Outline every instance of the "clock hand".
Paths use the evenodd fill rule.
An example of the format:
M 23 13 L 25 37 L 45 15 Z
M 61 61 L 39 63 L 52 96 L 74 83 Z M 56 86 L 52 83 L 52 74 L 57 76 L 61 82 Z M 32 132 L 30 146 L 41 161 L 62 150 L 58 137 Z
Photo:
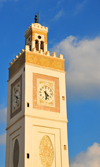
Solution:
M 18 102 L 16 101 L 20 98 L 18 96 L 14 95 L 15 99 L 14 98 L 15 102 L 16 103 Z
M 46 91 L 44 91 L 45 95 L 45 99 L 46 101 L 48 96 L 49 96 Z
M 16 96 L 17 99 L 20 99 L 18 98 L 20 97 Z

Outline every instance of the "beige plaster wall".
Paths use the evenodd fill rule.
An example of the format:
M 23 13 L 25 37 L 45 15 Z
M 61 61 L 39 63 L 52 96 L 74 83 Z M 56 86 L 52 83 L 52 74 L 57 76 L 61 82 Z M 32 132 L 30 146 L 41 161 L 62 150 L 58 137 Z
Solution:
M 42 136 L 46 135 L 50 137 L 53 146 L 54 156 L 53 162 L 51 166 L 52 167 L 69 167 L 68 152 L 67 128 L 67 124 L 66 126 L 67 121 L 66 100 L 66 96 L 65 77 L 65 73 L 60 71 L 44 68 L 30 64 L 25 64 L 25 72 L 24 70 L 24 66 L 20 69 L 18 73 L 11 79 L 9 80 L 8 85 L 8 98 L 7 119 L 7 131 L 6 152 L 6 167 L 13 167 L 12 165 L 13 159 L 12 161 L 13 148 L 14 142 L 16 138 L 19 140 L 20 150 L 20 158 L 19 162 L 18 167 L 29 167 L 27 166 L 43 167 L 41 164 L 41 160 L 39 154 L 39 144 L 41 140 Z M 58 78 L 59 80 L 59 91 L 60 113 L 35 109 L 33 107 L 33 73 L 36 73 Z M 15 116 L 11 119 L 10 118 L 10 108 L 11 103 L 10 99 L 11 95 L 11 85 L 21 74 L 22 76 L 22 111 L 20 112 Z M 27 153 L 29 153 L 30 157 L 31 158 L 27 159 Z M 65 96 L 65 100 L 62 99 L 62 96 Z M 27 103 L 29 103 L 29 107 L 27 107 Z M 64 149 L 64 144 L 66 147 L 66 149 Z
M 22 119 L 17 122 L 18 123 L 13 124 L 13 126 L 12 126 L 7 130 L 7 134 L 6 139 L 7 137 L 6 144 L 6 162 L 5 167 L 13 167 L 13 155 L 14 143 L 17 138 L 19 142 L 19 155 L 21 155 L 21 158 L 19 158 L 19 162 L 18 167 L 19 167 L 23 166 L 24 167 L 24 149 L 25 149 L 24 146 L 25 146 L 24 143 L 25 141 L 24 140 L 25 136 L 24 138 L 25 135 L 24 130 L 24 118 L 22 118 Z
M 24 66 L 18 71 L 19 72 L 15 74 L 8 82 L 8 93 L 7 108 L 7 127 L 8 127 L 14 123 L 23 116 L 25 109 L 25 75 Z M 11 84 L 15 82 L 15 80 L 19 78 L 22 74 L 22 110 L 15 116 L 11 119 L 10 119 L 11 105 Z
M 30 116 L 26 116 L 25 119 L 25 156 L 26 158 L 27 153 L 29 153 L 30 157 L 29 159 L 25 158 L 25 166 L 25 167 L 30 166 L 43 167 L 41 164 L 41 160 L 39 154 L 39 144 L 41 140 L 42 136 L 46 135 L 49 136 L 52 142 L 54 151 L 54 157 L 53 162 L 51 166 L 52 167 L 69 167 L 68 152 L 68 148 L 67 133 L 67 129 L 66 123 L 55 121 L 42 119 L 29 117 Z M 64 150 L 64 145 L 66 145 L 66 150 Z
M 54 150 L 54 159 L 52 164 L 51 167 L 69 167 L 68 148 L 67 131 L 67 127 L 66 122 L 67 124 L 66 103 L 66 95 L 65 78 L 65 74 L 64 72 L 56 71 L 44 68 L 38 66 L 34 66 L 30 64 L 25 64 L 25 116 L 25 158 L 27 154 L 28 152 L 30 156 L 29 160 L 28 158 L 25 159 L 25 167 L 30 166 L 43 167 L 41 164 L 41 160 L 39 154 L 39 145 L 41 138 L 45 135 L 49 136 L 52 141 L 53 146 Z M 53 77 L 59 78 L 59 89 L 60 107 L 60 113 L 53 112 L 36 109 L 33 108 L 33 73 L 36 73 L 46 75 Z M 62 100 L 62 96 L 65 96 L 65 100 Z M 27 107 L 27 102 L 29 103 L 29 107 Z M 66 147 L 66 149 L 64 149 L 64 144 Z
M 25 109 L 24 101 L 26 100 L 24 100 L 25 94 L 25 73 L 23 69 L 24 69 L 24 65 L 19 71 L 18 73 L 13 76 L 13 78 L 8 81 L 8 93 L 7 110 L 7 126 L 6 143 L 6 162 L 5 167 L 13 167 L 13 152 L 14 142 L 16 138 L 17 138 L 19 142 L 20 152 L 21 158 L 20 158 L 18 167 L 19 167 L 23 166 L 24 167 L 24 146 L 25 146 L 24 143 L 25 134 L 24 127 L 25 129 L 24 124 L 25 124 L 24 121 L 24 117 L 23 117 Z M 22 91 L 22 110 L 16 115 L 12 118 L 10 120 L 11 104 L 11 84 L 17 79 L 21 76 L 22 74 L 22 84 L 23 82 Z
M 37 117 L 41 117 L 47 119 L 51 119 L 58 120 L 67 121 L 66 106 L 66 96 L 65 79 L 65 73 L 63 72 L 58 71 L 40 67 L 39 66 L 35 66 L 30 64 L 25 64 L 25 84 L 26 82 L 25 89 L 25 115 L 29 115 Z M 60 107 L 60 113 L 50 112 L 49 112 L 42 110 L 33 109 L 33 99 L 34 101 L 33 96 L 33 73 L 36 73 L 50 76 L 55 77 L 59 79 L 59 91 Z M 30 106 L 28 109 L 27 106 L 27 101 L 30 105 Z M 65 96 L 65 100 L 62 100 L 62 96 Z

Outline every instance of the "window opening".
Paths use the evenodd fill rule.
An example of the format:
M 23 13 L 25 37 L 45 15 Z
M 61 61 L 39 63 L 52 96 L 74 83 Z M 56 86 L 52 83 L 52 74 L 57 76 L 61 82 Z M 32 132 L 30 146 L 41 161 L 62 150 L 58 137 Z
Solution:
M 27 153 L 27 159 L 29 159 L 29 153 Z
M 44 52 L 44 42 L 42 40 L 40 44 L 40 50 L 41 48 Z
M 39 34 L 38 38 L 41 39 L 41 36 Z
M 39 44 L 38 40 L 35 40 L 35 47 L 38 52 L 39 49 Z
M 29 47 L 29 48 L 31 52 L 31 44 Z
M 27 107 L 29 107 L 29 103 L 27 103 Z

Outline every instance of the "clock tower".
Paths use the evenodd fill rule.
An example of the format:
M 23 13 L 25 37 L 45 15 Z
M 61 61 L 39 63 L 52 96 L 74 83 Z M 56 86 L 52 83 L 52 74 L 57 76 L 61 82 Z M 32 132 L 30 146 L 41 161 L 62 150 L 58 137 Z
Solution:
M 69 167 L 68 149 L 67 130 L 67 122 L 66 95 L 65 72 L 63 55 L 61 54 L 57 57 L 55 52 L 50 55 L 50 53 L 47 49 L 47 38 L 48 28 L 41 25 L 37 22 L 35 17 L 35 23 L 30 25 L 25 34 L 25 49 L 22 49 L 20 53 L 15 57 L 9 65 L 8 93 L 7 112 L 7 123 L 6 148 L 6 167 Z

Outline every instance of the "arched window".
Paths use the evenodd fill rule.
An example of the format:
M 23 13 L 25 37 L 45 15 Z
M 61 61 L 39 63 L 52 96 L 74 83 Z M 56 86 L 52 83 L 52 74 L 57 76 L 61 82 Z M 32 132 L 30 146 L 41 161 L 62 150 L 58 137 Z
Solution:
M 35 40 L 35 47 L 38 52 L 39 50 L 39 41 L 37 40 Z
M 44 42 L 42 40 L 40 43 L 40 50 L 41 48 L 44 52 Z

